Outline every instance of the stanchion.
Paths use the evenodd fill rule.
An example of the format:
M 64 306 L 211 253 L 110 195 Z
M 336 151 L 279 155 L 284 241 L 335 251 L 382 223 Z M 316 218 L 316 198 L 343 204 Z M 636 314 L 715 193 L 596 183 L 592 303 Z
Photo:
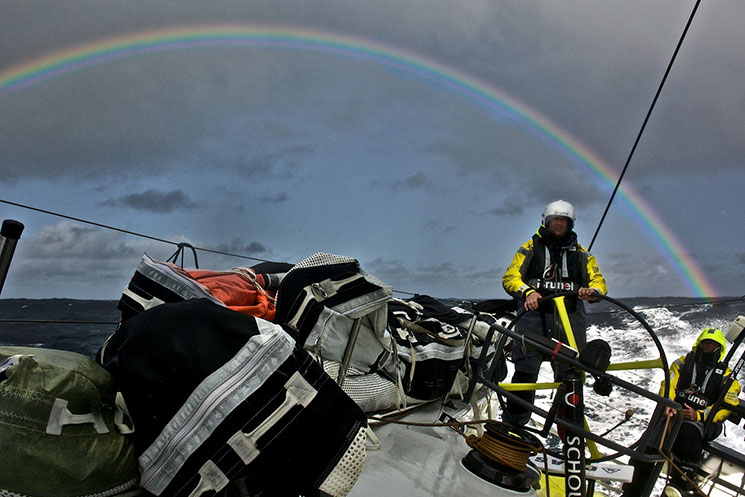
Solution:
M 578 432 L 573 432 L 570 428 L 565 430 L 563 441 L 563 453 L 565 461 L 565 496 L 583 497 L 586 495 L 585 440 Z M 563 383 L 566 387 L 563 402 L 563 416 L 565 420 L 569 421 L 579 427 L 583 427 L 584 417 L 584 408 L 582 374 L 573 368 L 567 371 Z
M 6 278 L 16 245 L 24 228 L 23 224 L 17 221 L 11 219 L 7 219 L 3 221 L 0 231 L 0 294 Z

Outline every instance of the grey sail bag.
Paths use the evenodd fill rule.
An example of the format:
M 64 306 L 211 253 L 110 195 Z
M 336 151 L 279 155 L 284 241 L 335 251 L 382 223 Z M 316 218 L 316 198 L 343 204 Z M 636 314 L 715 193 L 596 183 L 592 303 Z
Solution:
M 277 293 L 277 312 L 276 321 L 290 329 L 304 349 L 322 359 L 342 363 L 346 359 L 350 367 L 366 373 L 378 373 L 392 380 L 398 378 L 395 343 L 387 331 L 387 303 L 392 299 L 392 288 L 363 270 L 356 259 L 325 253 L 316 253 L 299 263 L 289 270 L 282 280 Z

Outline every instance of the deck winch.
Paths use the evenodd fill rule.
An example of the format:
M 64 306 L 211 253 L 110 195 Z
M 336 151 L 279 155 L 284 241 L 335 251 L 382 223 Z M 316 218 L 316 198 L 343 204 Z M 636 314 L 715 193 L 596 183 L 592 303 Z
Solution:
M 485 432 L 481 437 L 472 436 L 467 438 L 468 445 L 473 448 L 462 460 L 463 466 L 477 476 L 488 482 L 504 488 L 519 491 L 527 491 L 540 479 L 540 472 L 528 459 L 544 449 L 540 440 L 525 430 L 502 422 L 490 421 L 485 424 Z

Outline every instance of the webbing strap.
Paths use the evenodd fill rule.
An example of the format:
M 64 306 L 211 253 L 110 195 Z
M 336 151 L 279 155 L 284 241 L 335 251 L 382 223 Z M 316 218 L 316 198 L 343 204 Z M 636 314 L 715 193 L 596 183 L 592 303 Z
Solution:
M 338 280 L 327 279 L 323 281 L 314 283 L 305 289 L 310 289 L 317 301 L 321 302 L 326 299 L 336 295 L 343 286 L 360 279 L 364 279 L 364 276 L 360 274 L 356 274 L 352 276 L 344 279 Z
M 92 412 L 84 414 L 73 414 L 67 409 L 68 401 L 60 398 L 56 398 L 51 410 L 50 415 L 46 429 L 46 433 L 52 435 L 61 435 L 62 427 L 71 424 L 93 424 L 94 428 L 98 434 L 104 434 L 109 432 L 100 411 L 95 409 Z
M 552 354 L 552 359 L 555 359 L 559 353 L 560 350 L 564 344 L 561 342 L 557 342 L 556 346 L 553 351 Z
M 114 423 L 118 430 L 122 434 L 129 434 L 134 433 L 135 429 L 133 422 L 123 396 L 121 392 L 117 392 L 115 396 L 115 408 Z M 125 416 L 131 425 L 127 425 L 125 422 Z
M 229 481 L 227 477 L 213 461 L 207 460 L 199 470 L 200 479 L 199 482 L 189 495 L 189 497 L 198 497 L 207 492 L 212 491 L 219 492 L 228 485 Z
M 227 272 L 229 272 L 240 275 L 246 278 L 254 287 L 258 291 L 272 303 L 276 305 L 276 297 L 272 297 L 257 281 L 257 276 L 256 272 L 252 268 L 244 267 L 237 267 Z
M 130 290 L 129 288 L 125 288 L 122 293 L 126 296 L 131 299 L 137 303 L 142 307 L 144 311 L 157 306 L 161 305 L 166 302 L 154 296 L 150 299 L 143 298 Z
M 228 440 L 228 444 L 239 456 L 246 465 L 254 460 L 260 452 L 256 445 L 259 439 L 295 406 L 307 407 L 317 394 L 317 390 L 305 380 L 299 372 L 295 372 L 285 385 L 286 392 L 284 402 L 257 427 L 249 433 L 238 431 Z
M 314 304 L 318 304 L 315 298 L 306 290 L 303 291 L 303 299 L 291 319 L 287 320 L 287 326 L 295 330 L 299 331 L 300 327 L 300 321 L 305 311 L 308 306 Z

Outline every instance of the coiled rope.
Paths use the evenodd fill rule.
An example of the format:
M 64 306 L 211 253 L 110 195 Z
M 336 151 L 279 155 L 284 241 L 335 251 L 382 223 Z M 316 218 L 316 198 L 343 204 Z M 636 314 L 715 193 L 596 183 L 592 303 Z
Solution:
M 397 417 L 381 417 L 371 416 L 367 419 L 372 422 L 370 426 L 379 426 L 391 423 L 410 426 L 431 427 L 449 427 L 453 429 L 465 439 L 467 445 L 494 462 L 520 472 L 526 471 L 529 458 L 538 453 L 543 453 L 544 466 L 543 471 L 546 484 L 546 496 L 550 497 L 550 488 L 548 478 L 548 455 L 544 446 L 539 439 L 531 434 L 525 428 L 517 428 L 505 423 L 489 419 L 473 420 L 469 421 L 428 423 L 404 421 Z M 460 427 L 484 423 L 485 427 L 484 435 L 479 436 L 467 435 Z M 401 413 L 402 417 L 408 413 Z
M 507 424 L 489 420 L 485 425 L 485 433 L 481 436 L 467 436 L 466 441 L 469 446 L 491 460 L 518 471 L 526 471 L 529 458 L 543 450 L 543 444 L 534 436 L 524 430 Z
M 525 471 L 530 457 L 545 450 L 543 445 L 538 438 L 529 433 L 524 429 L 490 419 L 453 422 L 425 423 L 421 422 L 409 422 L 394 418 L 371 417 L 367 419 L 375 422 L 374 426 L 379 426 L 391 423 L 410 426 L 431 427 L 448 427 L 452 428 L 463 437 L 468 445 L 489 459 L 518 471 Z M 485 429 L 483 436 L 467 435 L 460 427 L 484 423 Z

